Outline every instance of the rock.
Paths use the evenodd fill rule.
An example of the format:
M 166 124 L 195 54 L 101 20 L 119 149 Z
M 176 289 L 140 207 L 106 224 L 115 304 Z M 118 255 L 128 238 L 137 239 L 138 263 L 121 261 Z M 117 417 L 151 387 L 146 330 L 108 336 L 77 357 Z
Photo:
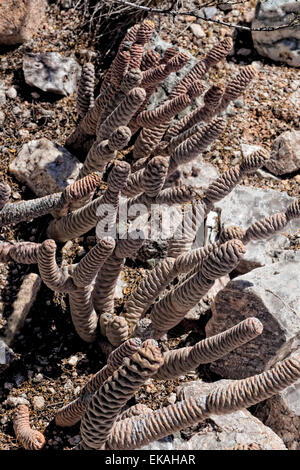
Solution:
M 268 427 L 244 409 L 225 415 L 211 415 L 209 419 L 187 430 L 184 434 L 188 437 L 190 432 L 193 435 L 185 442 L 183 441 L 177 449 L 196 450 L 237 450 L 241 449 L 246 450 L 284 450 L 286 448 L 282 440 Z M 190 398 L 190 397 L 197 398 L 201 395 L 205 395 L 211 392 L 217 384 L 229 383 L 231 381 L 222 380 L 215 383 L 205 383 L 198 381 L 182 385 L 177 388 L 177 395 L 179 400 Z
M 33 407 L 36 410 L 42 410 L 45 406 L 45 399 L 41 396 L 35 396 L 32 401 Z
M 68 185 L 75 181 L 79 173 L 81 165 L 77 158 L 70 153 L 63 147 L 50 141 L 45 138 L 38 140 L 33 140 L 25 144 L 17 156 L 10 165 L 10 171 L 20 182 L 25 182 L 34 193 L 38 196 L 43 196 L 63 190 Z
M 298 381 L 273 397 L 258 405 L 255 410 L 255 416 L 264 422 L 264 424 L 268 426 L 281 437 L 288 449 L 293 450 L 300 450 L 300 379 Z
M 33 378 L 33 382 L 36 383 L 40 383 L 43 379 L 43 374 L 39 373 Z
M 5 86 L 4 82 L 0 82 L 0 105 L 4 105 L 6 102 L 6 95 Z
M 227 355 L 223 358 L 211 364 L 211 370 L 225 378 L 236 379 L 244 378 L 261 372 L 272 367 L 277 362 L 282 360 L 299 347 L 300 341 L 300 252 L 290 252 L 285 260 L 271 265 L 256 269 L 244 275 L 236 277 L 227 284 L 225 288 L 218 293 L 212 306 L 212 317 L 206 325 L 207 336 L 215 335 L 237 324 L 248 317 L 255 316 L 262 322 L 264 329 L 261 335 Z
M 0 44 L 9 45 L 19 44 L 24 42 L 30 40 L 34 33 L 35 33 L 44 17 L 47 4 L 47 0 L 2 0 L 0 7 Z
M 11 86 L 6 92 L 6 95 L 11 99 L 15 99 L 17 96 L 17 92 L 15 88 L 16 87 Z
M 69 378 L 64 385 L 64 391 L 68 393 L 74 392 L 73 391 L 74 389 L 72 381 Z
M 19 291 L 16 299 L 13 304 L 13 311 L 8 320 L 7 325 L 5 332 L 5 340 L 8 345 L 10 345 L 14 339 L 16 335 L 21 329 L 28 314 L 32 306 L 35 301 L 36 297 L 41 285 L 41 279 L 39 275 L 34 273 L 31 273 L 25 276 Z
M 5 119 L 5 113 L 2 111 L 0 111 L 0 126 L 3 126 Z
M 191 162 L 180 167 L 181 176 L 180 177 L 182 184 L 187 185 L 191 185 L 199 189 L 207 189 L 210 183 L 219 176 L 219 172 L 215 166 L 203 160 L 204 159 L 200 156 Z
M 6 370 L 15 358 L 16 356 L 14 352 L 8 346 L 2 338 L 0 338 L 0 374 Z
M 245 229 L 258 220 L 275 213 L 278 213 L 285 210 L 295 199 L 283 192 L 279 192 L 271 189 L 263 189 L 246 186 L 237 185 L 235 189 L 227 196 L 214 206 L 221 211 L 220 220 L 220 224 L 222 228 L 234 225 L 238 225 Z M 272 235 L 270 239 L 252 241 L 247 244 L 247 250 L 237 270 L 242 273 L 248 272 L 252 269 L 272 263 L 281 259 L 285 254 L 286 250 L 289 246 L 288 234 L 294 234 L 299 228 L 299 220 L 296 219 L 288 223 L 282 233 Z
M 65 96 L 72 94 L 76 91 L 81 71 L 81 67 L 76 60 L 70 57 L 64 57 L 60 54 L 56 52 L 47 52 L 45 53 L 37 54 L 31 53 L 25 54 L 23 60 L 23 70 L 26 83 L 31 86 L 38 88 L 45 92 L 53 93 Z
M 28 400 L 22 397 L 18 397 L 8 396 L 7 400 L 3 403 L 7 405 L 7 406 L 14 407 L 15 407 L 22 404 L 25 405 L 29 406 L 30 404 Z
M 284 62 L 291 66 L 300 67 L 300 28 L 297 26 L 293 26 L 270 31 L 252 31 L 252 35 L 254 46 L 258 53 L 275 61 Z M 300 2 L 297 0 L 264 0 L 257 3 L 255 13 L 255 17 L 252 23 L 252 28 L 267 28 L 265 27 L 277 28 L 284 25 L 289 25 L 294 18 L 293 14 L 300 14 Z
M 217 8 L 215 7 L 206 7 L 202 9 L 201 8 L 201 13 L 203 12 L 206 18 L 209 19 L 213 19 L 216 15 L 218 12 Z
M 206 35 L 203 29 L 200 24 L 194 23 L 189 26 L 189 27 L 192 33 L 196 38 L 200 39 L 206 37 Z
M 67 363 L 68 364 L 72 366 L 76 366 L 79 361 L 80 361 L 80 357 L 79 357 L 75 355 L 73 356 L 72 356 L 66 361 Z
M 265 165 L 267 169 L 276 175 L 281 175 L 294 172 L 300 169 L 300 130 L 293 130 L 291 131 L 287 131 L 283 133 L 278 137 L 277 137 L 273 143 L 271 150 L 270 158 Z

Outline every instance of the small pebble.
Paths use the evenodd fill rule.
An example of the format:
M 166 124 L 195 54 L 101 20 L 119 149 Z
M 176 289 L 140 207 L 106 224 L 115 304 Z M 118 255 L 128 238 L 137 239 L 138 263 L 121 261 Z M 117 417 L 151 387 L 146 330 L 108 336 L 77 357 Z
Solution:
M 38 383 L 42 381 L 43 379 L 43 374 L 39 373 L 33 378 L 33 382 L 36 383 Z
M 13 87 L 8 88 L 8 91 L 7 89 L 6 94 L 9 98 L 14 99 L 17 97 L 17 92 L 15 88 L 16 87 L 11 86 Z
M 39 410 L 43 409 L 45 405 L 45 401 L 43 397 L 41 396 L 35 396 L 32 401 L 32 402 L 34 409 Z
M 23 397 L 15 397 L 9 396 L 6 401 L 5 404 L 11 407 L 15 407 L 22 404 L 29 406 L 29 401 Z

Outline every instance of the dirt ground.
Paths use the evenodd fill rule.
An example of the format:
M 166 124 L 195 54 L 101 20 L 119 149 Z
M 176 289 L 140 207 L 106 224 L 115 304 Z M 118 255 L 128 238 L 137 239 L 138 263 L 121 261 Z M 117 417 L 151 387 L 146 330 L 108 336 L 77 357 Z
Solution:
M 0 377 L 0 450 L 20 449 L 15 438 L 12 423 L 13 408 L 7 401 L 7 397 L 23 397 L 30 403 L 32 424 L 37 429 L 46 433 L 46 449 L 70 449 L 79 442 L 79 425 L 69 429 L 58 429 L 52 421 L 58 409 L 74 399 L 89 377 L 105 364 L 105 359 L 98 344 L 87 345 L 78 338 L 72 325 L 66 298 L 59 294 L 55 295 L 43 284 L 36 301 L 23 327 L 12 346 L 18 357 Z M 76 121 L 76 95 L 58 99 L 26 86 L 22 72 L 22 58 L 25 51 L 37 52 L 54 51 L 80 59 L 80 50 L 91 48 L 97 51 L 101 45 L 97 41 L 91 42 L 88 33 L 83 30 L 79 14 L 71 9 L 63 10 L 52 4 L 39 30 L 27 45 L 0 49 L 0 82 L 4 82 L 6 89 L 13 85 L 17 91 L 17 97 L 13 99 L 8 98 L 4 109 L 6 116 L 0 135 L 0 177 L 11 184 L 13 202 L 34 197 L 28 188 L 9 175 L 8 170 L 9 162 L 17 155 L 23 144 L 31 140 L 45 137 L 62 145 L 73 129 Z M 239 33 L 235 35 L 235 53 L 224 63 L 214 68 L 209 74 L 208 83 L 227 79 L 239 70 L 239 66 L 255 61 L 259 70 L 258 80 L 253 81 L 244 96 L 233 105 L 225 134 L 204 154 L 204 158 L 222 171 L 231 167 L 241 156 L 241 144 L 260 144 L 269 149 L 275 137 L 285 131 L 298 127 L 300 100 L 299 92 L 300 78 L 298 70 L 281 64 L 275 64 L 258 56 L 253 48 L 250 33 Z M 217 41 L 234 33 L 231 28 L 203 22 L 202 27 L 206 37 L 196 40 L 190 29 L 190 23 L 195 21 L 195 17 L 178 17 L 174 20 L 166 17 L 154 17 L 157 29 L 163 39 L 187 50 L 200 59 Z M 12 309 L 12 304 L 24 276 L 30 272 L 37 272 L 37 266 L 9 265 L 0 264 L 0 285 L 2 292 L 2 301 L 0 305 L 0 337 L 3 332 Z M 144 386 L 135 399 L 153 408 L 170 403 L 170 396 L 181 381 L 194 379 L 193 375 L 175 381 L 151 382 Z M 1 228 L 1 235 L 4 239 L 41 242 L 45 236 L 45 228 L 50 217 L 45 216 L 29 223 L 22 223 L 15 227 Z M 257 187 L 286 191 L 290 196 L 299 196 L 299 173 L 276 179 L 255 175 L 243 180 L 243 184 L 250 184 Z M 237 22 L 237 16 L 242 24 L 249 24 L 254 7 L 252 0 L 222 16 L 228 22 Z M 73 242 L 68 261 L 77 260 L 90 246 L 90 234 Z M 131 286 L 125 292 L 125 298 L 143 273 L 144 267 L 133 264 L 125 269 Z M 37 411 L 32 407 L 33 397 L 42 396 L 45 401 L 44 407 Z M 173 347 L 180 341 L 186 341 L 186 335 L 169 341 L 169 346 Z M 211 375 L 204 369 L 198 373 L 211 380 Z M 246 57 L 240 52 L 244 47 L 251 52 Z M 97 78 L 101 79 L 103 70 L 98 66 Z

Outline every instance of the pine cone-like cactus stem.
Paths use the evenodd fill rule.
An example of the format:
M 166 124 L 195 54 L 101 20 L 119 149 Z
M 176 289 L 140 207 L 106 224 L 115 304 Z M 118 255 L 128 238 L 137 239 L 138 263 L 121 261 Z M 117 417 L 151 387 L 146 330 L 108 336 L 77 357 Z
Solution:
M 101 449 L 109 437 L 113 425 L 122 408 L 144 382 L 154 374 L 160 366 L 162 362 L 162 356 L 158 348 L 148 341 L 129 359 L 125 359 L 124 363 L 104 384 L 99 391 L 95 393 L 90 402 L 87 410 L 81 421 L 81 436 L 84 444 L 93 449 Z
M 18 405 L 15 410 L 13 427 L 18 441 L 26 450 L 40 450 L 45 444 L 45 439 L 42 433 L 38 431 L 31 428 L 29 418 L 29 408 L 25 405 Z
M 150 315 L 151 320 L 157 331 L 158 336 L 176 326 L 184 317 L 188 311 L 196 305 L 203 296 L 212 286 L 216 279 L 232 271 L 239 263 L 245 251 L 245 247 L 240 240 L 231 240 L 210 253 L 208 257 L 204 259 L 201 269 L 198 273 L 190 277 L 182 284 L 177 287 L 154 305 Z
M 55 424 L 61 427 L 69 427 L 75 425 L 81 418 L 86 410 L 87 404 L 92 396 L 114 372 L 116 370 L 121 366 L 125 358 L 130 358 L 138 350 L 142 343 L 138 338 L 131 338 L 122 344 L 110 354 L 106 365 L 90 379 L 81 391 L 80 395 L 77 399 L 60 409 L 55 416 Z
M 164 362 L 155 376 L 156 379 L 161 379 L 165 380 L 177 377 L 185 374 L 197 368 L 201 364 L 206 364 L 217 360 L 239 347 L 255 338 L 263 332 L 263 326 L 259 320 L 253 317 L 249 317 L 237 325 L 217 335 L 208 338 L 199 342 L 193 346 L 170 351 L 164 354 Z
M 216 390 L 207 395 L 201 395 L 198 399 L 190 398 L 153 412 L 143 416 L 125 419 L 115 424 L 105 445 L 105 449 L 116 450 L 127 450 L 139 448 L 149 443 L 204 420 L 213 415 L 230 413 L 251 406 L 272 396 L 295 382 L 300 376 L 300 357 L 299 352 L 297 355 L 279 363 L 272 369 L 249 378 L 231 382 L 230 384 L 217 386 Z
M 11 194 L 11 190 L 9 185 L 7 183 L 1 182 L 0 185 L 0 210 L 6 205 L 9 200 Z

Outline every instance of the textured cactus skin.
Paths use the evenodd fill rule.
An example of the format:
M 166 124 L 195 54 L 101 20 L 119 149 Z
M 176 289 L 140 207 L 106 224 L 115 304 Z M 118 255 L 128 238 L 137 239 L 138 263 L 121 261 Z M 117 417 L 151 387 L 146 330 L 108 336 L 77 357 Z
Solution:
M 81 421 L 81 434 L 84 444 L 95 449 L 101 449 L 106 441 L 109 437 L 112 426 L 118 415 L 122 407 L 142 384 L 157 371 L 162 362 L 162 357 L 158 348 L 154 346 L 149 341 L 144 343 L 140 349 L 129 359 L 125 359 L 124 363 L 104 384 L 99 391 L 94 394 L 89 404 L 86 412 Z
M 16 437 L 20 444 L 27 450 L 40 450 L 45 444 L 45 439 L 42 433 L 38 431 L 34 430 L 30 427 L 29 416 L 29 408 L 25 405 L 18 405 L 15 411 L 14 420 L 13 425 Z
M 262 333 L 263 327 L 260 321 L 255 318 L 250 317 L 237 325 L 218 335 L 206 339 L 191 347 L 182 348 L 168 352 L 164 354 L 164 362 L 155 376 L 155 378 L 166 380 L 172 378 L 183 375 L 196 368 L 201 364 L 209 363 L 217 360 L 243 344 L 253 339 Z
M 105 449 L 120 450 L 136 449 L 179 430 L 206 419 L 211 415 L 231 413 L 234 411 L 248 407 L 270 397 L 294 382 L 300 377 L 300 359 L 298 355 L 279 363 L 272 369 L 255 376 L 245 379 L 233 381 L 228 385 L 216 385 L 216 389 L 209 394 L 196 399 L 192 398 L 187 399 L 153 412 L 133 418 L 128 418 L 116 423 L 105 445 Z

